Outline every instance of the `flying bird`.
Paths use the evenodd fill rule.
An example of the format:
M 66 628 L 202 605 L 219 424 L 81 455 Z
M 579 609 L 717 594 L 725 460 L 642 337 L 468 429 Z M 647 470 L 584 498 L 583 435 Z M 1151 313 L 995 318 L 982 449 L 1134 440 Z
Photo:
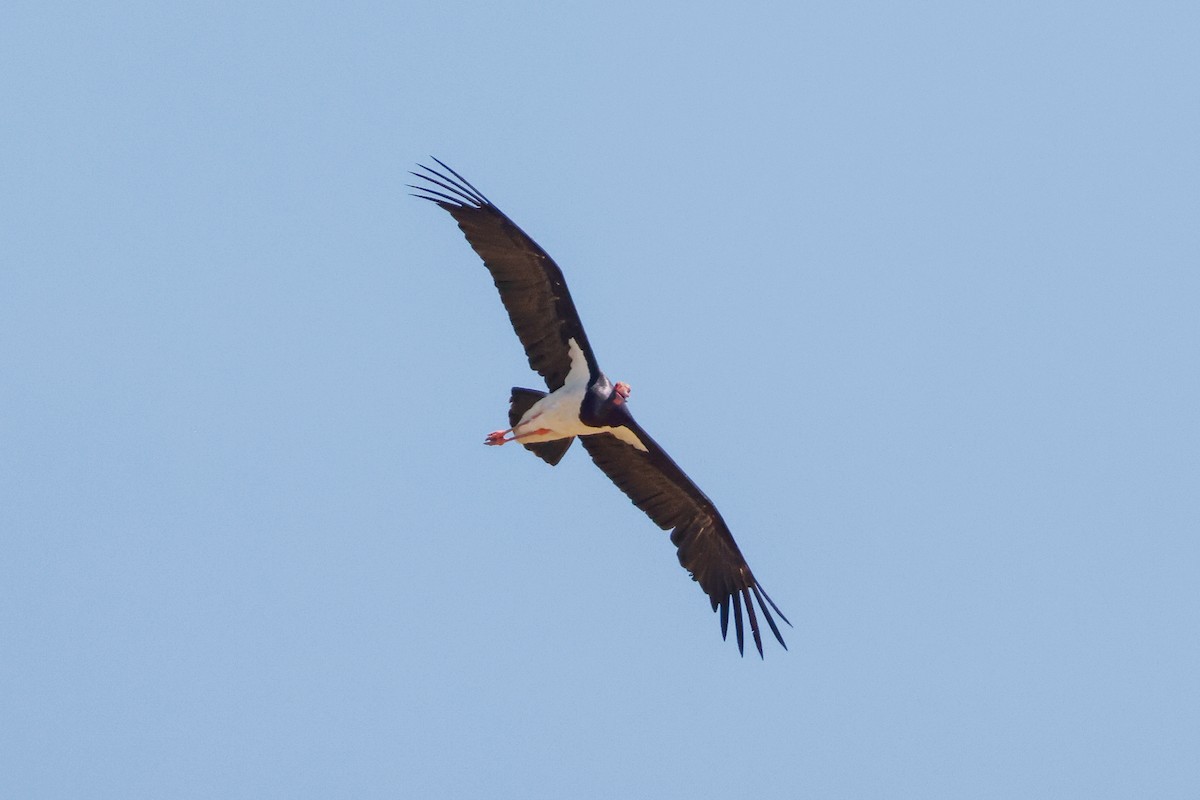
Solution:
M 743 608 L 760 658 L 764 653 L 755 603 L 779 643 L 787 649 L 771 611 L 791 624 L 757 582 L 725 522 L 713 503 L 634 419 L 629 410 L 630 385 L 611 381 L 600 369 L 560 269 L 550 256 L 478 190 L 436 157 L 437 169 L 419 164 L 414 196 L 431 201 L 450 213 L 491 274 L 532 369 L 542 376 L 549 391 L 513 387 L 510 401 L 509 428 L 488 433 L 484 444 L 497 446 L 516 441 L 552 466 L 558 464 L 577 437 L 596 464 L 660 529 L 669 530 L 681 564 L 708 595 L 714 612 L 719 610 L 722 638 L 727 638 L 731 605 L 739 653 L 744 653 Z

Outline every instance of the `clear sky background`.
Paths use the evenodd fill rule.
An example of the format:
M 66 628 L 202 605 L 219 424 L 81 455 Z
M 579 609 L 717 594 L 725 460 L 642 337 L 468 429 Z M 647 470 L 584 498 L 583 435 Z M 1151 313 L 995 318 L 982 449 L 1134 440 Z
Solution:
M 773 798 L 1196 798 L 1200 782 L 1200 18 L 1195 3 L 1034 3 L 411 3 L 7 4 L 0 30 L 0 790 L 4 798 L 669 798 L 751 796 Z M 408 196 L 406 171 L 435 154 L 490 196 L 562 264 L 605 371 L 634 385 L 633 412 L 722 509 L 757 576 L 794 623 L 783 649 L 740 659 L 667 540 L 576 448 L 553 470 L 520 448 L 485 449 L 483 434 L 504 425 L 510 386 L 537 386 L 485 271 L 444 211 Z

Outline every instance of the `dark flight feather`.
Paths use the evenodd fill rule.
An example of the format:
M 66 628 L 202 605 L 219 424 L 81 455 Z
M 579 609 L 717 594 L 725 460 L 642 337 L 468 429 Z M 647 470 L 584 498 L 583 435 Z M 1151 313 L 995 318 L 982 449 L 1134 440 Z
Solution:
M 551 392 L 562 386 L 570 369 L 569 339 L 575 339 L 587 360 L 592 376 L 599 370 L 561 270 L 549 255 L 481 193 L 453 170 L 435 158 L 445 173 L 422 165 L 413 175 L 431 185 L 413 187 L 417 196 L 438 204 L 453 216 L 472 247 L 482 259 L 493 278 L 514 329 L 524 348 L 531 367 L 542 376 Z
M 752 597 L 756 600 L 775 637 L 786 650 L 786 645 L 771 614 L 772 610 L 790 625 L 786 617 L 758 584 L 721 515 L 711 501 L 646 432 L 633 420 L 627 425 L 647 448 L 645 453 L 607 433 L 580 437 L 581 442 L 596 463 L 624 493 L 662 529 L 672 531 L 671 540 L 676 546 L 679 561 L 709 597 L 713 610 L 720 611 L 722 637 L 727 635 L 730 603 L 732 602 L 739 652 L 743 650 L 742 602 L 744 598 L 756 647 L 760 655 L 764 653 Z

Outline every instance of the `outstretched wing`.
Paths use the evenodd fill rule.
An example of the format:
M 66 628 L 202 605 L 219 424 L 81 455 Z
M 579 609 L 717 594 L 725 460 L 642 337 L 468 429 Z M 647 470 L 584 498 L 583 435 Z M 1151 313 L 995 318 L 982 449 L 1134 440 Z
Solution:
M 711 501 L 645 431 L 631 419 L 627 426 L 647 448 L 642 451 L 608 433 L 581 436 L 580 440 L 595 462 L 626 495 L 662 529 L 672 530 L 671 539 L 678 549 L 678 559 L 709 597 L 714 612 L 720 610 L 722 637 L 727 636 L 730 608 L 732 604 L 739 652 L 743 652 L 743 606 L 748 617 L 754 641 L 761 657 L 763 652 L 755 600 L 776 639 L 787 649 L 771 611 L 790 625 L 787 619 L 757 582 L 720 514 Z
M 425 183 L 411 186 L 421 198 L 432 201 L 450 213 L 491 274 L 515 330 L 525 350 L 531 367 L 544 378 L 552 392 L 563 386 L 571 366 L 568 343 L 573 337 L 585 356 L 591 375 L 598 373 L 598 367 L 560 269 L 546 252 L 472 185 L 438 159 L 434 159 L 444 172 L 421 165 L 411 174 Z

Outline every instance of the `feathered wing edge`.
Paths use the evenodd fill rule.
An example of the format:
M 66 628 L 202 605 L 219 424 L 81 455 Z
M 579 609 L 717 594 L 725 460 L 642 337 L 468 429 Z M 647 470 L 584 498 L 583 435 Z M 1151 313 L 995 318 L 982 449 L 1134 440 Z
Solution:
M 677 548 L 680 563 L 708 595 L 714 612 L 719 610 L 722 637 L 727 638 L 731 605 L 739 653 L 744 654 L 743 605 L 758 654 L 764 656 L 756 603 L 776 639 L 786 651 L 787 647 L 771 611 L 790 626 L 790 621 L 757 582 L 720 514 L 712 503 L 653 440 L 635 422 L 630 427 L 647 449 L 643 452 L 607 433 L 579 437 L 595 462 L 626 495 L 662 529 L 672 530 L 671 541 Z
M 420 165 L 412 175 L 422 181 L 422 185 L 411 185 L 414 196 L 436 203 L 454 217 L 466 238 L 490 272 L 513 327 L 526 353 L 530 366 L 544 378 L 551 392 L 562 386 L 571 367 L 568 340 L 575 339 L 594 374 L 599 369 L 561 270 L 549 255 L 478 190 L 450 167 L 434 157 L 441 170 Z
M 743 652 L 744 631 L 743 626 L 743 606 L 749 619 L 751 632 L 758 652 L 763 657 L 763 648 L 755 605 L 755 600 L 774 636 L 786 651 L 787 646 L 772 615 L 772 609 L 787 625 L 791 623 L 754 577 L 736 545 L 732 547 L 733 557 L 693 556 L 687 552 L 689 539 L 716 535 L 708 528 L 709 521 L 701 519 L 698 524 L 682 525 L 672 532 L 670 541 L 677 546 L 679 561 L 708 595 L 714 612 L 720 611 L 722 637 L 727 638 L 731 604 L 739 652 Z M 711 566 L 716 563 L 719 574 L 713 576 Z M 708 566 L 707 575 L 701 573 Z
M 432 160 L 450 175 L 447 175 L 424 165 L 418 165 L 419 172 L 410 172 L 414 177 L 441 188 L 436 190 L 430 186 L 420 186 L 409 184 L 409 188 L 415 189 L 414 196 L 440 204 L 448 203 L 456 206 L 467 205 L 479 208 L 490 206 L 494 207 L 490 200 L 458 173 L 439 159 L 431 156 Z

